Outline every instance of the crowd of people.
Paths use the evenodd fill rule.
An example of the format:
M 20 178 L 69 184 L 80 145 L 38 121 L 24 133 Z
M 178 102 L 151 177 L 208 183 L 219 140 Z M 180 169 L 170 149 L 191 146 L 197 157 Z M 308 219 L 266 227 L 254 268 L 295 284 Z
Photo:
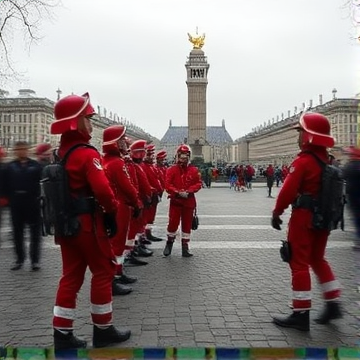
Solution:
M 181 239 L 182 258 L 193 257 L 189 247 L 194 216 L 196 212 L 196 194 L 203 186 L 203 180 L 210 187 L 209 180 L 215 175 L 210 168 L 204 173 L 190 163 L 191 149 L 186 143 L 179 145 L 173 165 L 166 166 L 166 152 L 143 140 L 133 140 L 128 137 L 125 125 L 111 125 L 103 131 L 102 153 L 90 145 L 93 110 L 88 93 L 81 96 L 70 95 L 58 100 L 54 108 L 55 121 L 51 124 L 50 133 L 61 135 L 59 147 L 54 152 L 48 144 L 40 144 L 36 149 L 37 161 L 29 157 L 29 143 L 17 142 L 14 146 L 15 159 L 8 163 L 0 163 L 0 211 L 8 205 L 12 219 L 15 260 L 11 270 L 16 271 L 23 268 L 26 256 L 24 248 L 24 225 L 30 226 L 30 258 L 32 271 L 40 270 L 41 258 L 42 200 L 48 194 L 41 191 L 40 182 L 46 169 L 57 159 L 67 159 L 64 165 L 67 175 L 71 210 L 66 218 L 68 222 L 66 230 L 55 226 L 54 240 L 61 248 L 62 269 L 53 312 L 54 344 L 56 350 L 83 348 L 88 344 L 74 334 L 74 325 L 77 294 L 82 286 L 87 268 L 91 271 L 90 311 L 93 324 L 93 347 L 103 347 L 125 341 L 131 336 L 131 330 L 116 328 L 112 322 L 112 297 L 130 293 L 137 279 L 126 272 L 126 264 L 141 266 L 148 264 L 141 258 L 150 258 L 154 252 L 148 247 L 153 241 L 162 241 L 152 231 L 158 204 L 166 195 L 169 200 L 169 211 L 166 242 L 163 251 L 163 257 L 170 257 L 178 231 Z M 274 324 L 306 331 L 310 329 L 311 290 L 310 267 L 316 273 L 323 292 L 325 308 L 316 321 L 322 325 L 342 316 L 340 304 L 340 286 L 324 254 L 331 228 L 315 228 L 312 223 L 314 210 L 312 204 L 321 190 L 321 170 L 314 156 L 318 157 L 325 163 L 329 163 L 327 149 L 335 145 L 330 133 L 330 123 L 325 116 L 314 113 L 304 113 L 298 125 L 300 153 L 290 166 L 275 167 L 271 164 L 264 170 L 270 197 L 273 185 L 282 183 L 272 214 L 271 223 L 274 229 L 281 230 L 281 216 L 288 206 L 293 206 L 288 230 L 286 258 L 292 274 L 293 311 L 287 318 L 273 317 Z M 358 179 L 360 175 L 360 150 L 353 148 L 347 150 L 352 158 L 345 170 L 350 206 L 356 219 L 357 231 L 360 239 Z M 256 169 L 251 164 L 234 166 L 228 174 L 230 185 L 244 191 L 251 188 Z M 0 148 L 0 159 L 7 155 Z M 57 200 L 49 198 L 45 203 Z

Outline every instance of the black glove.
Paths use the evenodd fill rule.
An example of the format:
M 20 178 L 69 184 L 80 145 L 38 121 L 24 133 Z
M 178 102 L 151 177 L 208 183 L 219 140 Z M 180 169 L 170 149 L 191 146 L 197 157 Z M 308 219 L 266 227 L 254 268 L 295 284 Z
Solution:
M 133 212 L 132 217 L 136 219 L 137 218 L 139 217 L 142 211 L 142 209 L 138 207 L 135 207 L 133 210 Z
M 150 197 L 146 197 L 143 202 L 144 203 L 144 207 L 147 208 L 149 208 L 151 206 L 152 202 L 152 198 Z
M 277 230 L 281 230 L 281 229 L 280 225 L 284 222 L 280 219 L 279 215 L 273 214 L 271 221 L 271 224 L 273 228 Z
M 152 205 L 154 205 L 158 204 L 159 200 L 158 194 L 156 193 L 155 192 L 152 196 Z
M 117 226 L 115 216 L 114 214 L 104 213 L 103 218 L 105 230 L 106 230 L 108 237 L 110 237 L 110 238 L 115 236 L 117 232 Z
M 291 247 L 289 242 L 287 241 L 283 241 L 282 239 L 282 244 L 280 249 L 280 253 L 281 259 L 285 262 L 289 263 L 291 259 Z

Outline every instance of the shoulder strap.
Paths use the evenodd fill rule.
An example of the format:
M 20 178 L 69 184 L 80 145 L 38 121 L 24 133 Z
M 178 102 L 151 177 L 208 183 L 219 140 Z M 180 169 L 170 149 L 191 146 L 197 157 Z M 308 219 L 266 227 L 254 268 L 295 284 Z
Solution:
M 303 153 L 307 153 L 309 154 L 316 159 L 319 165 L 323 168 L 327 165 L 324 161 L 323 161 L 314 153 L 310 151 L 303 151 Z
M 89 144 L 84 143 L 80 143 L 73 146 L 66 152 L 64 156 L 61 160 L 61 162 L 64 166 L 65 165 L 67 161 L 70 154 L 75 150 L 80 147 L 84 147 L 91 148 L 97 151 L 98 151 L 95 147 Z

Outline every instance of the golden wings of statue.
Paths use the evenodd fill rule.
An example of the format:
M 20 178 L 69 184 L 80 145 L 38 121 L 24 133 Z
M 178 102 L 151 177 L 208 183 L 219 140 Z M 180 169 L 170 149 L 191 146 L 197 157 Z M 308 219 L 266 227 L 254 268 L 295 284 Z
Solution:
M 193 49 L 200 49 L 204 46 L 205 34 L 204 34 L 200 36 L 194 37 L 189 33 L 188 34 L 189 40 L 193 45 Z

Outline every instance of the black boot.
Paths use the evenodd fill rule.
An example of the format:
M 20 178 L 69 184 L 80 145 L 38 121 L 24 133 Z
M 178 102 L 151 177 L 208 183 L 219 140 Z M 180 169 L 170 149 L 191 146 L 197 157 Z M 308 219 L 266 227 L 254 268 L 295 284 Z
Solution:
M 124 274 L 118 275 L 120 276 L 115 277 L 114 281 L 121 284 L 125 284 L 125 285 L 134 283 L 138 280 L 137 279 L 136 277 L 129 276 L 123 273 Z
M 304 310 L 306 311 L 294 311 L 290 316 L 283 318 L 275 317 L 273 318 L 273 322 L 277 325 L 283 327 L 292 328 L 303 331 L 309 331 L 310 329 L 309 310 Z
M 125 285 L 123 285 L 119 283 L 114 280 L 113 279 L 112 286 L 112 294 L 113 296 L 122 295 L 126 295 L 132 292 L 134 290 L 130 287 Z
M 149 257 L 153 255 L 153 251 L 149 250 L 151 249 L 146 248 L 146 246 L 142 244 L 139 244 L 134 250 L 134 254 L 135 256 L 144 257 Z
M 152 243 L 149 239 L 145 238 L 141 239 L 141 244 L 146 245 L 151 245 Z
M 54 347 L 55 351 L 60 350 L 66 350 L 82 348 L 86 348 L 87 344 L 87 342 L 76 337 L 73 333 L 73 331 L 68 331 L 67 333 L 63 333 L 60 331 L 56 329 L 54 329 L 54 335 L 53 333 L 54 343 Z
M 148 240 L 158 242 L 164 240 L 158 237 L 153 236 L 150 229 L 146 229 L 145 233 L 147 241 Z
M 148 264 L 149 263 L 142 260 L 136 258 L 134 253 L 132 251 L 128 257 L 126 257 L 124 264 L 126 266 L 143 266 Z
M 182 257 L 192 257 L 193 255 L 193 254 L 189 252 L 189 249 L 188 244 L 182 244 Z
M 166 243 L 166 245 L 163 251 L 163 255 L 167 257 L 167 256 L 171 255 L 172 250 L 174 242 L 168 240 Z
M 327 324 L 332 320 L 342 318 L 342 313 L 341 308 L 339 302 L 335 301 L 329 301 L 325 302 L 325 307 L 320 315 L 315 320 L 316 323 L 321 324 Z
M 105 329 L 102 329 L 96 326 L 93 327 L 93 347 L 95 348 L 99 348 L 106 347 L 110 345 L 123 342 L 129 339 L 131 334 L 131 330 L 119 330 L 117 329 L 112 325 Z

